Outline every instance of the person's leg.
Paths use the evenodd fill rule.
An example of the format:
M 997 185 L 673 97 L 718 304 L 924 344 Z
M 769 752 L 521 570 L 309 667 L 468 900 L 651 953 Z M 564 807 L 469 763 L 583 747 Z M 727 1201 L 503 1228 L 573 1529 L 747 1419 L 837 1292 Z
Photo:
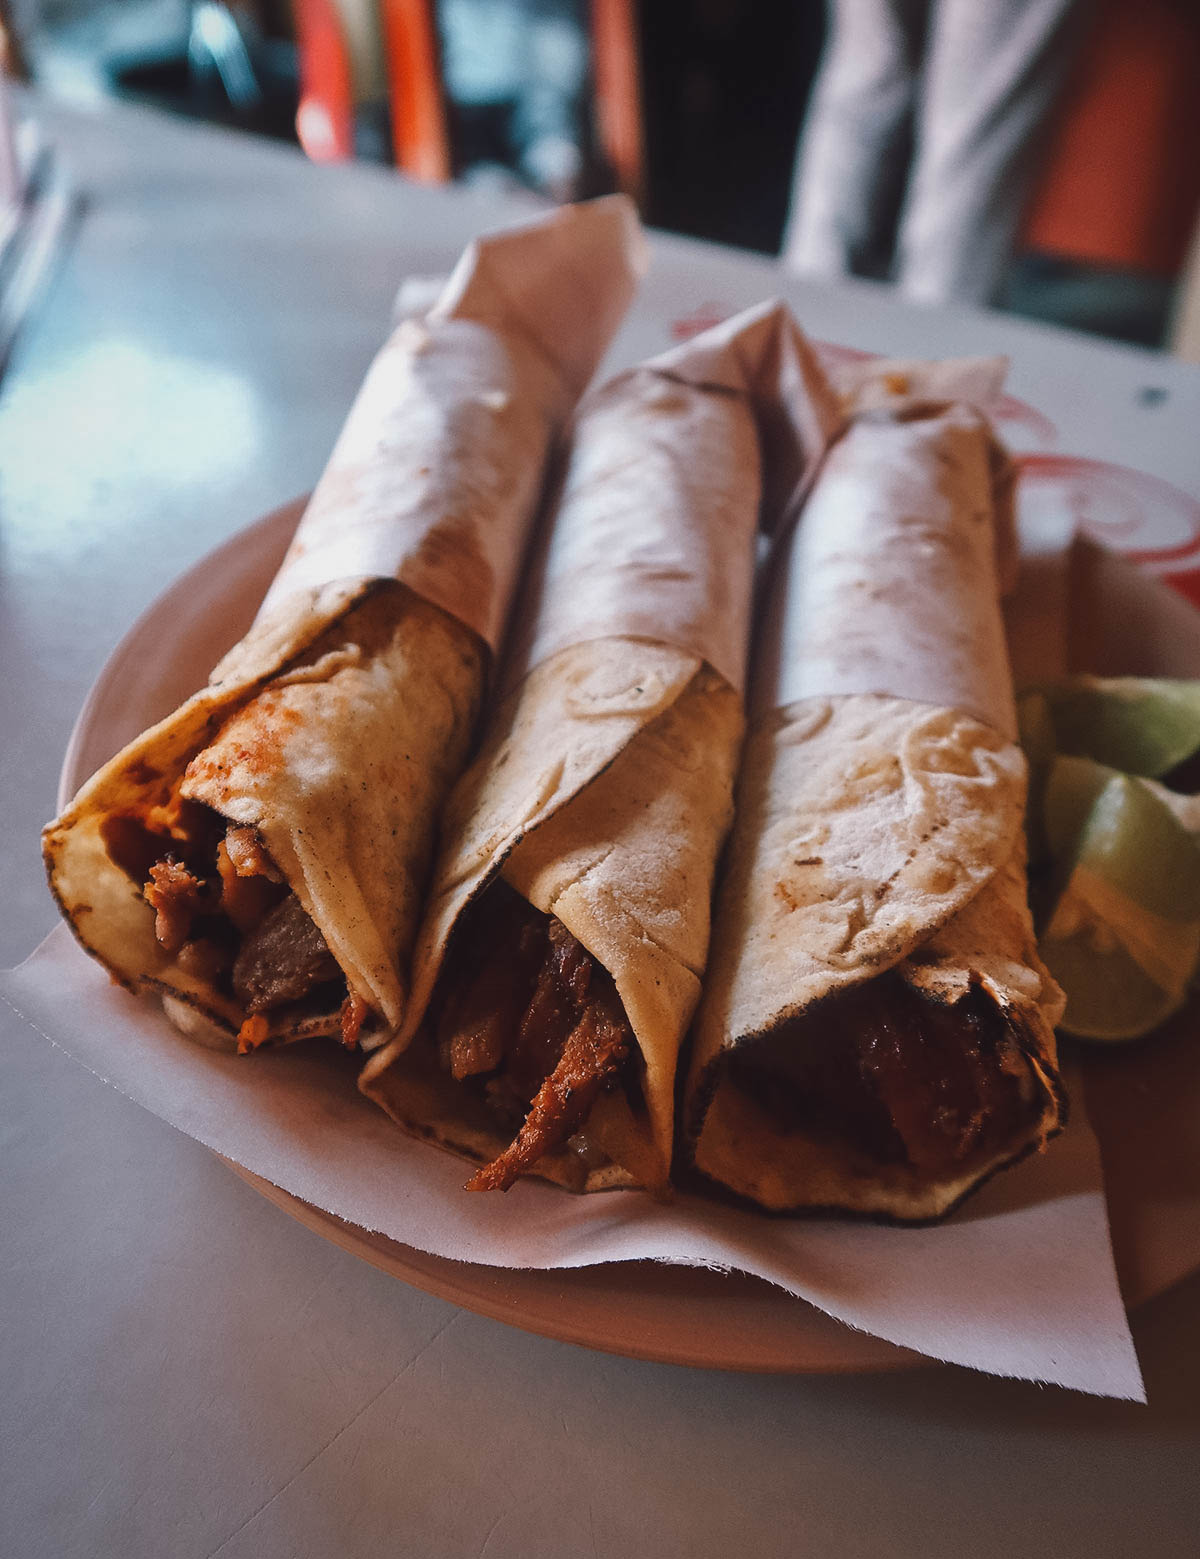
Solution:
M 899 233 L 897 277 L 904 294 L 920 301 L 990 302 L 995 296 L 1008 265 L 1036 160 L 1038 137 L 1054 101 L 1069 58 L 1075 30 L 1069 21 L 1076 0 L 934 0 L 917 111 L 914 165 Z
M 797 157 L 790 212 L 782 250 L 783 263 L 796 271 L 834 278 L 861 267 L 884 237 L 895 208 L 895 190 L 902 180 L 928 0 L 828 0 L 829 30 Z

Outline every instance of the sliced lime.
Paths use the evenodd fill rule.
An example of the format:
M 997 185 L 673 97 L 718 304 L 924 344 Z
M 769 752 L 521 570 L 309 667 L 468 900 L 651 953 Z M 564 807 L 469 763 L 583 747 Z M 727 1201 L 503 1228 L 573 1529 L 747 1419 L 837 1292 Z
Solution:
M 1140 784 L 1147 789 L 1163 804 L 1181 826 L 1191 835 L 1200 835 L 1200 795 L 1184 794 L 1172 790 L 1152 779 L 1141 779 Z
M 1181 920 L 1165 916 L 1134 901 L 1107 878 L 1081 864 L 1072 873 L 1047 926 L 1044 940 L 1083 940 L 1095 953 L 1105 955 L 1121 950 L 1163 991 L 1182 999 L 1200 959 L 1200 920 Z
M 1053 867 L 1042 872 L 1038 888 L 1050 910 L 1039 951 L 1068 996 L 1064 1030 L 1095 1041 L 1116 1042 L 1147 1034 L 1182 1005 L 1200 962 L 1200 843 L 1188 829 L 1200 819 L 1200 806 L 1188 808 L 1151 779 L 1170 770 L 1200 748 L 1200 683 L 1082 678 L 1026 693 L 1019 706 L 1022 738 L 1031 761 L 1031 853 Z
M 1067 996 L 1066 1012 L 1060 1026 L 1065 1032 L 1096 1042 L 1115 1043 L 1139 1038 L 1153 1030 L 1181 1006 L 1183 997 L 1162 990 L 1121 947 L 1101 953 L 1083 937 L 1061 939 L 1045 939 L 1040 946 L 1042 957 Z
M 1075 757 L 1058 757 L 1053 760 L 1045 776 L 1042 791 L 1042 822 L 1047 846 L 1052 857 L 1063 869 L 1064 879 L 1074 861 L 1085 829 L 1097 801 L 1110 782 L 1122 778 L 1116 771 L 1087 758 Z
M 1053 727 L 1055 745 L 1060 753 L 1094 759 L 1126 773 L 1150 777 L 1161 777 L 1200 749 L 1200 681 L 1159 679 L 1078 677 L 1056 684 L 1048 684 L 1035 690 L 1044 699 Z
M 1097 796 L 1082 831 L 1074 855 L 1075 867 L 1086 867 L 1134 903 L 1171 922 L 1200 921 L 1200 846 L 1156 796 L 1135 780 L 1119 774 L 1109 779 Z

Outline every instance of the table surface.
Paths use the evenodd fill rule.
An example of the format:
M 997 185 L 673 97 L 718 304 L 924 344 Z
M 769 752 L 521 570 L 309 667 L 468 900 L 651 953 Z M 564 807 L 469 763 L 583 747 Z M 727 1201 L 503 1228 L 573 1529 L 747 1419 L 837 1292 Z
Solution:
M 0 1062 L 3 1263 L 0 1341 L 0 1553 L 27 1559 L 283 1556 L 688 1556 L 1195 1555 L 1200 1512 L 1200 1276 L 1142 1308 L 1132 1323 L 1151 1401 L 1146 1409 L 935 1367 L 897 1375 L 800 1379 L 725 1375 L 612 1358 L 523 1334 L 407 1288 L 289 1221 L 202 1148 L 115 1093 L 5 1011 Z M 87 197 L 80 229 L 0 388 L 0 764 L 8 823 L 1 846 L 0 965 L 19 961 L 55 922 L 36 848 L 73 718 L 104 657 L 141 609 L 187 565 L 235 529 L 313 484 L 384 325 L 401 274 L 444 271 L 467 236 L 522 209 L 491 196 L 416 188 L 375 167 L 315 168 L 288 150 L 126 109 L 79 114 L 30 101 Z M 1054 363 L 1060 396 L 1102 372 L 1120 398 L 1152 385 L 1157 417 L 1130 430 L 1140 462 L 1179 483 L 1196 474 L 1200 374 L 1146 353 L 1091 345 L 992 315 L 907 309 L 878 287 L 822 289 L 784 281 L 771 263 L 677 240 L 659 240 L 642 310 L 683 312 L 785 292 L 821 333 L 893 353 L 1013 350 L 1016 363 Z

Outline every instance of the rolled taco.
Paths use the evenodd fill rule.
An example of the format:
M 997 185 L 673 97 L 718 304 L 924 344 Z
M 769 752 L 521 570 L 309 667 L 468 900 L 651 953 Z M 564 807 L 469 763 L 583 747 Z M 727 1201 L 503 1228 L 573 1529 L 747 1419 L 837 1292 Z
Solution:
M 361 1086 L 405 1128 L 482 1164 L 469 1189 L 507 1189 L 522 1174 L 534 1174 L 578 1191 L 637 1185 L 663 1191 L 671 1174 L 676 1058 L 699 994 L 707 954 L 712 876 L 731 815 L 732 786 L 743 728 L 742 688 L 757 528 L 766 501 L 769 519 L 804 483 L 836 418 L 806 343 L 783 308 L 769 305 L 611 382 L 580 408 L 559 504 L 525 610 L 509 683 L 478 758 L 457 787 L 446 813 L 446 841 L 414 961 L 413 997 L 404 1030 L 365 1067 Z M 763 489 L 763 443 L 771 443 L 774 487 Z
M 407 968 L 440 805 L 465 761 L 491 654 L 499 639 L 551 451 L 625 310 L 641 263 L 641 239 L 629 203 L 616 198 L 562 211 L 471 245 L 429 315 L 403 321 L 375 360 L 255 622 L 198 693 L 105 765 L 43 834 L 50 885 L 78 940 L 122 985 L 159 993 L 172 1020 L 199 1040 L 246 1050 L 266 1043 L 333 1033 L 348 1046 L 380 1044 L 403 1021 Z
M 698 1019 L 687 1090 L 686 1127 L 693 1164 L 708 1179 L 772 1211 L 832 1210 L 909 1221 L 941 1217 L 987 1176 L 1041 1145 L 1062 1126 L 1065 1106 L 1053 1037 L 1062 997 L 1038 956 L 1026 896 L 1023 823 L 1026 771 L 1019 747 L 999 599 L 1000 576 L 1013 559 L 1007 466 L 984 416 L 968 401 L 998 390 L 1003 364 L 879 365 L 849 389 L 850 425 L 832 448 L 774 573 L 726 878 L 718 898 L 712 962 Z

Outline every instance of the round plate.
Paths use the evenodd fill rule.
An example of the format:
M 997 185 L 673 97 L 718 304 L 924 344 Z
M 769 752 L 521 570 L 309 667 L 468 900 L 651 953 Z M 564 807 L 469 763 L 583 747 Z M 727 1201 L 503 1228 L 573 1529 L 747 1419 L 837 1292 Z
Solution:
M 342 1222 L 231 1162 L 241 1177 L 306 1227 L 409 1284 L 482 1314 L 542 1335 L 622 1355 L 702 1367 L 754 1371 L 827 1373 L 897 1369 L 931 1361 L 845 1325 L 754 1276 L 638 1262 L 541 1272 L 484 1266 L 441 1258 Z M 1104 1156 L 1115 1250 L 1125 1298 L 1134 1304 L 1159 1292 L 1200 1264 L 1200 1068 L 1195 1067 L 1194 1017 L 1176 1025 L 1176 1036 L 1102 1057 L 1089 1068 L 1088 1096 Z M 285 551 L 305 502 L 299 500 L 267 516 L 210 553 L 176 581 L 135 623 L 101 671 L 73 729 L 60 778 L 60 811 L 86 778 L 131 740 L 203 684 L 213 664 L 245 633 Z M 1196 632 L 1195 674 L 1200 675 L 1200 631 Z
M 306 1227 L 407 1283 L 484 1315 L 542 1335 L 632 1357 L 713 1368 L 768 1372 L 844 1372 L 895 1369 L 931 1361 L 845 1325 L 754 1276 L 640 1262 L 544 1272 L 491 1267 L 441 1258 L 363 1230 L 310 1205 L 226 1159 L 237 1174 Z M 213 665 L 245 632 L 280 563 L 305 503 L 299 500 L 265 517 L 207 555 L 178 579 L 138 619 L 103 667 L 72 731 L 60 777 L 58 805 L 61 811 L 85 779 L 149 725 L 173 709 L 204 683 Z
M 844 1325 L 814 1307 L 751 1275 L 646 1262 L 610 1263 L 580 1268 L 543 1271 L 492 1267 L 448 1260 L 371 1233 L 309 1205 L 231 1161 L 225 1160 L 240 1177 L 305 1226 L 372 1265 L 416 1287 L 475 1312 L 537 1334 L 607 1352 L 658 1362 L 762 1373 L 853 1373 L 933 1364 L 930 1359 Z

